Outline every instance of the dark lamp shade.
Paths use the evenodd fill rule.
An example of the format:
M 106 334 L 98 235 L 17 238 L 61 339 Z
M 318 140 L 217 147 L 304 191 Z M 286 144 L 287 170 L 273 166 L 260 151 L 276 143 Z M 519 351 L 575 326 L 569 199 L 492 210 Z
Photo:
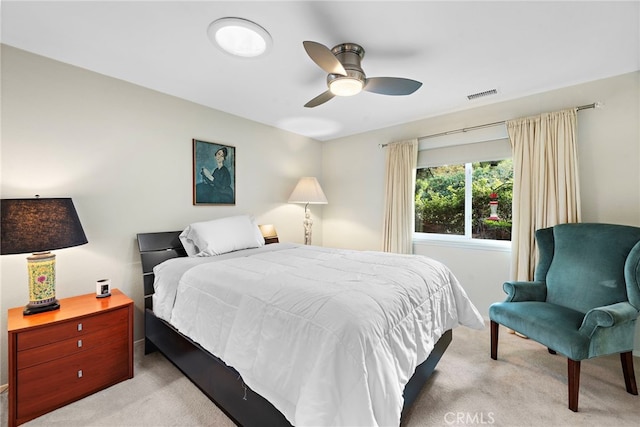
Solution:
M 88 243 L 87 239 L 72 201 L 70 198 L 35 198 L 31 199 L 0 199 L 1 229 L 0 251 L 2 255 L 28 253 L 43 252 L 76 246 Z

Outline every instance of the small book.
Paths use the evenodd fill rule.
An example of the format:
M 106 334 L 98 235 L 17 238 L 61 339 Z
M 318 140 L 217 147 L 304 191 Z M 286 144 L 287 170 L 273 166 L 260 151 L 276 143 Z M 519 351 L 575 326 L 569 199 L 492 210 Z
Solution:
M 203 167 L 201 170 L 201 173 L 208 179 L 212 181 L 214 180 L 214 178 L 210 171 Z

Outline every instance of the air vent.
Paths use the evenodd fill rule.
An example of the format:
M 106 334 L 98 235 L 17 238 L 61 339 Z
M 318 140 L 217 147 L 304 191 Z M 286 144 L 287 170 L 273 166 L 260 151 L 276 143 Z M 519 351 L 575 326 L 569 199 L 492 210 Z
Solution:
M 467 96 L 468 100 L 471 100 L 486 96 L 498 94 L 496 89 L 492 89 L 486 91 L 480 92 L 473 94 Z

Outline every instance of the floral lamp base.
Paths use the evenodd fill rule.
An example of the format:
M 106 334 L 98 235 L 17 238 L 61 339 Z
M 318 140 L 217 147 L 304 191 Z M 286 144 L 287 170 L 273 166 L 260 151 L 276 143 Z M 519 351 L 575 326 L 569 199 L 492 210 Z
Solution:
M 42 253 L 36 253 L 31 256 L 27 257 L 27 264 L 29 279 L 29 302 L 24 309 L 23 314 L 28 315 L 55 310 L 61 308 L 55 296 L 55 254 L 48 252 Z

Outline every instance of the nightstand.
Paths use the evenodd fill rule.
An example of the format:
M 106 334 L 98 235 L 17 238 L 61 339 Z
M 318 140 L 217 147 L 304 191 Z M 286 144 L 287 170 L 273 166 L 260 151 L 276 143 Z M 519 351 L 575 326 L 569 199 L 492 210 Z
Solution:
M 108 298 L 97 298 L 94 293 L 59 300 L 61 306 L 59 310 L 27 316 L 23 315 L 23 306 L 8 310 L 9 387 L 9 426 L 13 427 L 122 381 L 133 377 L 133 301 L 115 288 Z

